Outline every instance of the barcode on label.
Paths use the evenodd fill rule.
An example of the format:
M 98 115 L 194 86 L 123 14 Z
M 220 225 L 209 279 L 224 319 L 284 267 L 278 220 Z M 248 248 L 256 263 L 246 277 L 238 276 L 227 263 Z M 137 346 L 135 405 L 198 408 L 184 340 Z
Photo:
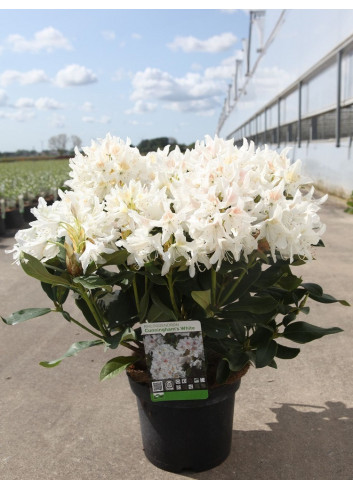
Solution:
M 163 390 L 163 382 L 161 381 L 156 381 L 152 382 L 152 391 L 155 392 L 162 392 Z

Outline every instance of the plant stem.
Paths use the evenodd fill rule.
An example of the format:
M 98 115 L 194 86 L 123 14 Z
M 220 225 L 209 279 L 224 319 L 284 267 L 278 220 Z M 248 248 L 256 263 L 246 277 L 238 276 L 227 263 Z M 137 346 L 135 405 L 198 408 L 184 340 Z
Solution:
M 104 337 L 93 331 L 89 328 L 84 325 L 70 315 L 70 320 L 80 327 L 88 332 L 93 335 L 101 339 L 104 339 Z M 58 313 L 66 312 L 62 310 L 64 309 L 53 309 L 52 312 L 60 312 Z
M 136 275 L 134 275 L 132 285 L 133 283 L 133 288 L 135 301 L 138 314 L 140 317 L 140 304 L 139 299 L 137 286 L 136 279 Z
M 132 346 L 130 343 L 123 341 L 119 343 L 121 344 L 119 345 L 121 345 L 135 352 L 140 353 L 141 353 L 141 350 L 139 348 Z
M 217 278 L 216 271 L 212 266 L 211 271 L 211 304 L 214 308 L 216 305 L 216 296 L 217 282 Z
M 167 277 L 169 293 L 173 309 L 175 315 L 178 320 L 180 315 L 176 302 L 174 292 L 172 276 L 172 271 L 171 271 L 167 273 L 166 277 Z
M 111 335 L 105 330 L 104 325 L 93 303 L 90 298 L 87 294 L 83 287 L 81 288 L 80 289 L 80 293 L 82 297 L 85 301 L 90 310 L 103 336 L 103 338 L 109 337 Z
M 239 283 L 240 283 L 244 276 L 247 272 L 247 270 L 243 270 L 237 279 L 234 283 L 232 287 L 228 292 L 224 298 L 222 300 L 220 305 L 222 305 L 225 303 L 235 290 Z

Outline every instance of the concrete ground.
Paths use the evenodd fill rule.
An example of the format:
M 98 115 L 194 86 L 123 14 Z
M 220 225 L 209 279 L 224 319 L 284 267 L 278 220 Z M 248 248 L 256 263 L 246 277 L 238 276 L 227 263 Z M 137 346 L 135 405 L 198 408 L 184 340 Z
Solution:
M 117 353 L 105 352 L 97 346 L 64 361 L 56 368 L 46 369 L 38 365 L 40 361 L 58 358 L 75 341 L 91 338 L 74 325 L 53 314 L 13 326 L 0 325 L 0 480 L 217 480 L 332 479 L 349 480 L 353 478 L 353 307 L 313 303 L 309 322 L 323 326 L 341 326 L 345 331 L 305 345 L 297 358 L 289 361 L 279 360 L 278 371 L 270 368 L 248 371 L 236 396 L 232 450 L 228 459 L 218 467 L 201 473 L 172 474 L 154 467 L 143 455 L 136 402 L 124 374 L 104 382 L 99 382 L 99 373 L 103 364 Z M 317 260 L 297 270 L 305 280 L 321 284 L 326 292 L 353 304 L 353 216 L 343 212 L 345 202 L 331 197 L 320 214 L 328 229 L 324 237 L 326 248 L 317 248 Z M 0 316 L 8 316 L 11 312 L 28 307 L 45 307 L 49 304 L 37 281 L 26 276 L 3 251 L 11 247 L 14 241 L 12 237 L 0 238 Z M 71 304 L 68 310 L 75 311 Z

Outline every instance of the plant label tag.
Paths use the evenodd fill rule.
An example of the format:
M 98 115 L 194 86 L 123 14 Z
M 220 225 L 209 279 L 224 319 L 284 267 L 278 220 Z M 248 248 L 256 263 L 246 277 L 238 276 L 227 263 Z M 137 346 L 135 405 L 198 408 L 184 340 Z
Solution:
M 206 368 L 204 349 L 200 321 L 178 321 L 174 322 L 146 323 L 141 325 L 147 364 L 152 379 L 150 385 L 151 400 L 156 402 L 161 401 L 169 401 L 207 399 L 208 395 Z

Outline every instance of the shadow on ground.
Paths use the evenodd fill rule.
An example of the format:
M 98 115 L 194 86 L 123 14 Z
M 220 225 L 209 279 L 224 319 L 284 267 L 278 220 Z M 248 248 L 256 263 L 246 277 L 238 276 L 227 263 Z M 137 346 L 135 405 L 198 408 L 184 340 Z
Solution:
M 339 479 L 350 480 L 353 476 L 353 408 L 348 408 L 341 402 L 326 402 L 324 406 L 315 406 L 299 404 L 282 404 L 277 408 L 272 409 L 276 416 L 276 422 L 267 424 L 271 430 L 245 431 L 238 430 L 233 432 L 232 450 L 228 459 L 218 467 L 203 473 L 188 473 L 191 478 L 202 480 L 231 480 L 238 479 L 247 480 L 255 479 L 259 480 L 292 479 L 300 480 L 321 479 Z

